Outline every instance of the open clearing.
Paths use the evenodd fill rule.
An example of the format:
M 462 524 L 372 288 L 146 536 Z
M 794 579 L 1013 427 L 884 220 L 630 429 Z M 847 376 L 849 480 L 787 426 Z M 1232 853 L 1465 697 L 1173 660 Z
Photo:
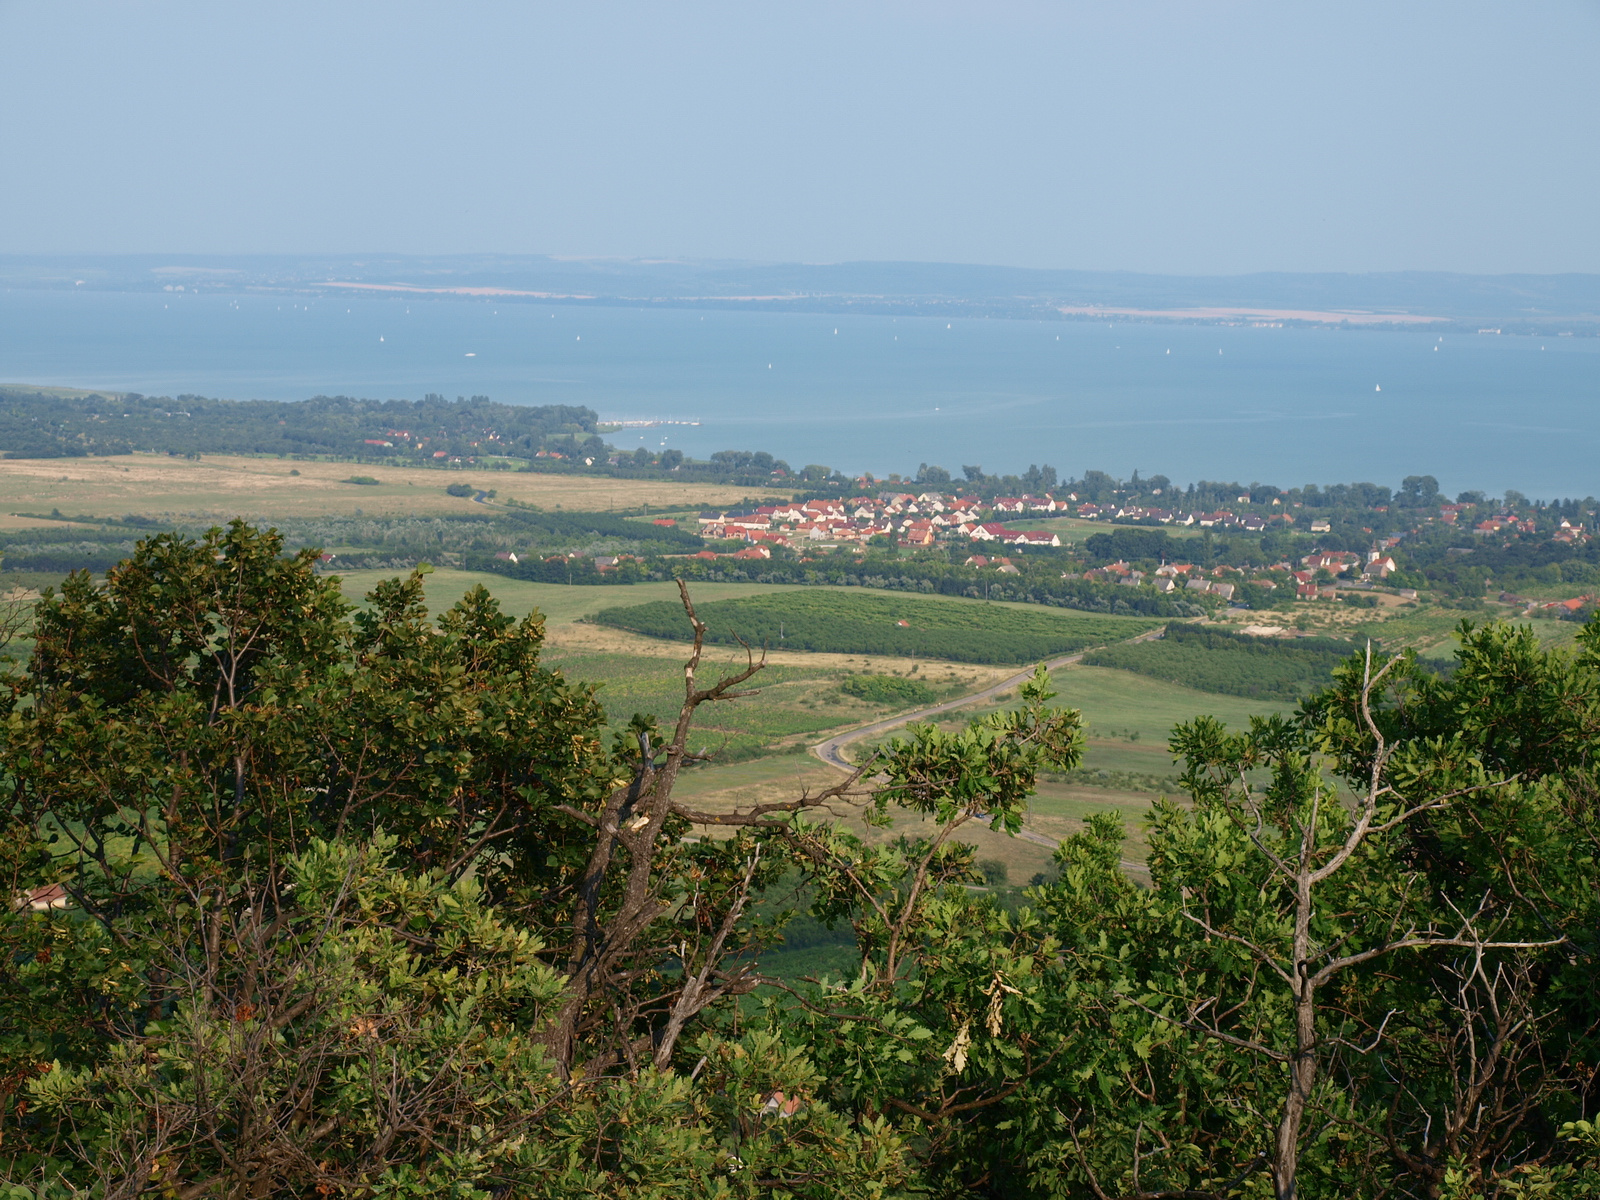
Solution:
M 470 469 L 452 470 L 254 457 L 205 456 L 197 461 L 147 453 L 110 457 L 0 460 L 0 511 L 118 516 L 133 513 L 155 518 L 225 521 L 237 516 L 270 523 L 274 517 L 330 515 L 429 515 L 466 513 L 478 508 L 472 500 L 446 496 L 445 487 L 460 482 L 498 491 L 497 500 L 513 499 L 543 508 L 588 511 L 670 505 L 688 508 L 739 503 L 747 489 L 704 485 Z M 375 486 L 342 482 L 355 475 L 379 479 Z

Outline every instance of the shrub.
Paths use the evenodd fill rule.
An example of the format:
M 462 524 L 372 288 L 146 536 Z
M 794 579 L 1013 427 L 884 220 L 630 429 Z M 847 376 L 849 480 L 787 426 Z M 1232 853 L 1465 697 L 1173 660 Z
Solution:
M 1002 860 L 990 858 L 977 860 L 977 867 L 983 876 L 987 885 L 993 887 L 1006 885 L 1008 881 L 1008 868 Z
M 363 475 L 353 475 L 342 482 L 359 485 L 378 485 L 381 481 L 375 477 Z
M 445 490 L 447 495 L 454 497 L 469 497 L 475 494 L 476 489 L 472 485 L 462 482 L 457 482 L 447 486 Z
M 839 687 L 847 695 L 877 703 L 907 706 L 930 704 L 936 697 L 932 689 L 920 681 L 892 675 L 873 674 L 850 676 Z

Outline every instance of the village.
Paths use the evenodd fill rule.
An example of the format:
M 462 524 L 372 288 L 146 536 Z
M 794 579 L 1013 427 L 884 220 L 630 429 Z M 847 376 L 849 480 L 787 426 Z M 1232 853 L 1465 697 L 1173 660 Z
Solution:
M 1463 606 L 1490 600 L 1532 614 L 1576 619 L 1594 607 L 1593 586 L 1576 596 L 1563 584 L 1589 585 L 1593 512 L 1568 501 L 1550 506 L 1459 498 L 1457 502 L 1328 504 L 1312 489 L 1287 493 L 1266 487 L 1208 492 L 1212 507 L 1159 508 L 1137 493 L 1118 503 L 1080 489 L 993 496 L 934 489 L 906 490 L 863 477 L 849 497 L 821 495 L 670 515 L 642 513 L 632 519 L 699 535 L 704 545 L 674 553 L 618 546 L 543 558 L 547 565 L 589 558 L 601 578 L 644 577 L 672 569 L 665 560 L 699 563 L 715 578 L 787 578 L 794 570 L 867 570 L 874 579 L 897 559 L 900 574 L 965 568 L 974 573 L 1025 577 L 1000 590 L 1040 602 L 1145 607 L 1167 598 L 1203 608 L 1281 608 L 1308 601 L 1334 601 L 1358 607 L 1393 606 L 1429 598 Z M 1535 578 L 1505 568 L 1522 559 L 1548 563 Z M 992 585 L 968 578 L 965 594 L 990 596 Z M 493 557 L 517 565 L 518 554 L 502 549 Z M 1113 592 L 1073 592 L 1086 583 Z M 1507 589 L 1530 589 L 1533 599 Z
M 701 534 L 708 538 L 735 538 L 755 543 L 796 548 L 802 543 L 832 545 L 869 543 L 877 537 L 907 548 L 959 540 L 1023 547 L 1060 547 L 1060 535 L 1045 530 L 1008 528 L 1003 517 L 1074 517 L 1082 519 L 1262 532 L 1273 524 L 1292 525 L 1295 519 L 1287 512 L 1264 516 L 1229 512 L 1181 512 L 1131 505 L 1103 505 L 1079 500 L 1078 495 L 998 497 L 988 502 L 977 497 L 925 492 L 920 494 L 890 492 L 841 500 L 813 499 L 802 503 L 763 505 L 744 512 L 702 512 L 697 519 Z M 1240 496 L 1240 503 L 1249 504 L 1250 496 Z
M 1258 532 L 1294 524 L 1296 518 L 1285 511 L 1262 516 L 1229 511 L 1189 512 L 1080 502 L 1076 495 L 1000 497 L 986 502 L 974 496 L 888 492 L 880 495 L 757 506 L 747 511 L 707 511 L 697 517 L 700 534 L 709 540 L 733 540 L 748 543 L 734 552 L 701 551 L 690 558 L 768 559 L 775 548 L 800 551 L 892 546 L 912 549 L 967 542 L 977 547 L 1060 548 L 1060 534 L 1048 530 L 1011 528 L 1001 517 L 1074 517 L 1082 520 Z M 1255 572 L 1224 565 L 1203 570 L 1190 563 L 1164 563 L 1149 573 L 1121 561 L 1081 572 L 1084 579 L 1135 586 L 1143 584 L 1161 592 L 1207 592 L 1231 602 L 1238 583 L 1247 579 L 1268 589 L 1291 585 L 1302 599 L 1337 596 L 1336 578 L 1347 575 L 1344 587 L 1376 588 L 1398 567 L 1385 547 L 1362 556 L 1346 551 L 1315 552 L 1296 565 L 1284 561 Z M 985 552 L 966 557 L 964 565 L 1011 575 L 1021 571 L 1014 561 Z M 1327 521 L 1313 521 L 1313 532 L 1327 531 Z M 1415 589 L 1399 589 L 1404 597 L 1415 598 Z M 1401 539 L 1386 538 L 1389 547 Z

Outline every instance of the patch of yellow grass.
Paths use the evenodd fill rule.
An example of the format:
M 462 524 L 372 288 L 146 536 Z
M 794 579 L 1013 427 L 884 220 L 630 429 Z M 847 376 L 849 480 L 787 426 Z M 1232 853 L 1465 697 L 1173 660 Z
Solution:
M 447 496 L 444 488 L 458 481 L 497 491 L 500 503 L 510 498 L 543 508 L 594 511 L 650 505 L 691 508 L 735 504 L 747 495 L 743 489 L 696 484 L 477 470 L 451 470 L 222 456 L 190 460 L 149 453 L 101 458 L 0 460 L 0 510 L 120 516 L 125 514 L 224 521 L 239 516 L 260 522 L 286 516 L 349 515 L 437 515 L 483 511 L 473 500 Z M 354 475 L 378 478 L 376 486 L 343 482 Z

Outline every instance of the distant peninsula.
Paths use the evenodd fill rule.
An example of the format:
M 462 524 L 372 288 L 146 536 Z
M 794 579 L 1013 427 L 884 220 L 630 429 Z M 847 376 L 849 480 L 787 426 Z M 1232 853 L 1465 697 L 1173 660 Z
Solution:
M 553 257 L 538 255 L 407 256 L 386 254 L 301 256 L 115 255 L 0 255 L 0 287 L 16 290 L 191 291 L 308 296 L 358 292 L 402 294 L 418 301 L 660 307 L 971 318 L 1295 325 L 1356 328 L 1428 329 L 1547 336 L 1600 336 L 1600 275 L 1469 275 L 1438 272 L 1336 273 L 1261 273 L 1225 276 L 1188 276 L 917 262 L 803 264 Z

